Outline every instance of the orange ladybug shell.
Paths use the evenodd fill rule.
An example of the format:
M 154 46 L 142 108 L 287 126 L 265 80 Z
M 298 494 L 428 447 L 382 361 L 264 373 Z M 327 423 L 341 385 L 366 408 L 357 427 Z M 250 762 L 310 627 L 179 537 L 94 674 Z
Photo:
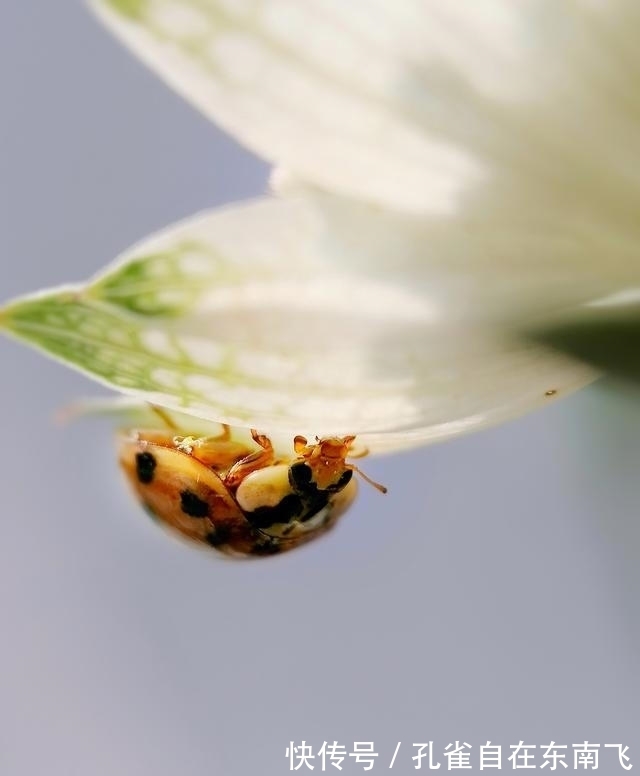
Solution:
M 138 432 L 134 435 L 125 435 L 120 438 L 119 447 L 120 464 L 139 499 L 151 516 L 173 532 L 226 554 L 238 557 L 270 555 L 294 548 L 318 536 L 332 527 L 353 495 L 336 498 L 320 515 L 301 530 L 294 530 L 280 536 L 271 535 L 251 525 L 229 489 L 215 471 L 185 451 L 177 448 L 160 434 Z

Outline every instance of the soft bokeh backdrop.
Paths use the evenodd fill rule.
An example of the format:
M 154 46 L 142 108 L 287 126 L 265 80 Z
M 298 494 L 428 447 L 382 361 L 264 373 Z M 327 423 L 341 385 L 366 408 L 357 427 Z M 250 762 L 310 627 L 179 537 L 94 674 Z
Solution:
M 330 537 L 289 555 L 256 563 L 232 563 L 171 540 L 151 523 L 129 497 L 116 466 L 108 423 L 89 421 L 61 429 L 50 422 L 55 410 L 79 395 L 99 393 L 88 381 L 12 342 L 0 341 L 3 508 L 0 547 L 0 772 L 5 776 L 77 776 L 272 775 L 289 772 L 284 750 L 290 741 L 311 743 L 373 741 L 380 758 L 374 770 L 387 770 L 397 742 L 403 741 L 393 772 L 413 773 L 411 743 L 433 741 L 438 753 L 457 739 L 474 745 L 475 773 L 480 743 L 517 744 L 623 743 L 640 766 L 638 682 L 640 559 L 639 497 L 640 399 L 606 382 L 508 426 L 402 456 L 366 461 L 366 472 L 391 488 L 387 498 L 364 486 L 357 504 Z M 268 170 L 178 99 L 105 33 L 80 2 L 25 0 L 0 5 L 0 287 L 2 298 L 65 281 L 83 280 L 135 240 L 198 209 L 264 192 Z M 622 773 L 613 750 L 601 750 L 601 772 Z M 349 760 L 343 772 L 358 773 L 362 767 Z

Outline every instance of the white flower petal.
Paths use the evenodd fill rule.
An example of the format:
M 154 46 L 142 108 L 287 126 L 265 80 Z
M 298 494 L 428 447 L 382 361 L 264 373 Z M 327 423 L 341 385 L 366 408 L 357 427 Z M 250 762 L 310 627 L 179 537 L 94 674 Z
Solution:
M 284 1 L 220 2 L 213 0 L 117 0 L 100 0 L 92 3 L 105 23 L 172 86 L 246 145 L 268 160 L 283 163 L 318 184 L 403 207 L 450 211 L 459 192 L 482 173 L 472 157 L 443 137 L 429 137 L 415 117 L 405 115 L 404 106 L 412 102 L 411 63 L 398 58 L 402 35 L 413 22 L 413 15 L 423 16 L 416 6 L 408 9 L 408 19 L 397 13 L 394 26 L 386 24 L 385 9 L 356 3 L 350 11 L 349 4 Z M 366 28 L 363 33 L 358 26 L 364 10 Z
M 442 214 L 457 212 L 470 194 L 477 198 L 500 191 L 507 203 L 512 193 L 531 216 L 543 202 L 566 208 L 570 219 L 609 216 L 625 230 L 636 213 L 628 204 L 638 198 L 639 170 L 627 160 L 638 158 L 636 82 L 640 64 L 635 37 L 640 13 L 632 0 L 558 2 L 554 0 L 485 0 L 481 3 L 446 3 L 438 0 L 94 0 L 100 16 L 130 48 L 183 95 L 257 153 L 321 187 L 396 208 Z
M 200 215 L 143 241 L 87 286 L 54 290 L 12 303 L 0 312 L 0 327 L 123 393 L 212 421 L 302 435 L 356 434 L 374 451 L 393 450 L 459 434 L 516 416 L 583 385 L 594 373 L 569 360 L 509 335 L 475 313 L 465 318 L 452 299 L 445 308 L 434 304 L 420 274 L 412 285 L 406 273 L 375 275 L 335 260 L 336 236 L 350 232 L 309 201 L 267 200 Z M 472 289 L 487 271 L 471 259 L 455 266 L 456 284 Z M 518 272 L 505 276 L 501 266 L 501 283 L 524 301 L 529 293 Z M 356 218 L 352 225 L 357 233 L 362 225 Z
M 278 182 L 278 187 L 288 198 L 302 201 L 321 212 L 329 226 L 323 235 L 324 263 L 368 275 L 383 282 L 389 279 L 429 300 L 430 317 L 463 324 L 473 319 L 484 325 L 522 330 L 537 322 L 602 298 L 607 294 L 628 294 L 629 287 L 640 286 L 640 267 L 634 226 L 626 232 L 602 220 L 582 220 L 578 215 L 554 206 L 545 209 L 542 200 L 533 212 L 523 207 L 515 192 L 511 196 L 495 191 L 495 197 L 471 198 L 457 217 L 416 216 L 330 195 L 287 176 Z

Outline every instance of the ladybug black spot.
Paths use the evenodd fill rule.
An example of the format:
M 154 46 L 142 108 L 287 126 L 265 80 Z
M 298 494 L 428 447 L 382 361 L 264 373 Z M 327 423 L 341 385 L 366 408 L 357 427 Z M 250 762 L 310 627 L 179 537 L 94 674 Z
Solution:
M 284 545 L 276 539 L 270 538 L 272 539 L 266 539 L 256 544 L 252 550 L 252 554 L 264 556 L 274 555 L 279 553 L 284 549 Z
M 228 543 L 231 537 L 231 531 L 227 526 L 221 525 L 220 526 L 216 526 L 215 531 L 211 532 L 205 537 L 205 540 L 210 546 L 217 547 Z
M 181 508 L 184 513 L 195 518 L 206 518 L 209 514 L 209 505 L 190 490 L 185 490 L 180 493 L 181 499 Z
M 139 481 L 144 484 L 150 484 L 153 480 L 157 463 L 154 456 L 148 452 L 136 453 L 136 472 Z
M 308 498 L 305 502 L 305 513 L 300 517 L 300 521 L 304 523 L 312 519 L 322 510 L 326 507 L 329 501 L 329 496 L 328 491 L 316 491 L 316 494 L 310 494 Z
M 281 500 L 279 504 L 273 507 L 260 507 L 250 512 L 245 513 L 248 521 L 254 528 L 263 529 L 267 528 L 276 523 L 288 523 L 295 519 L 303 510 L 303 503 L 300 497 L 295 494 L 289 494 Z
M 342 474 L 339 479 L 337 483 L 327 488 L 328 492 L 338 492 L 344 489 L 351 480 L 353 476 L 353 471 L 347 468 Z
M 299 462 L 291 465 L 288 474 L 290 484 L 295 491 L 299 493 L 305 493 L 309 490 L 315 490 L 316 486 L 311 484 L 312 474 L 311 468 L 305 462 Z
M 313 471 L 305 462 L 299 462 L 291 465 L 289 469 L 289 481 L 291 486 L 294 491 L 304 497 L 309 497 L 314 496 L 320 493 L 336 493 L 344 489 L 352 478 L 354 472 L 350 469 L 346 469 L 342 473 L 337 481 L 321 490 L 312 479 Z

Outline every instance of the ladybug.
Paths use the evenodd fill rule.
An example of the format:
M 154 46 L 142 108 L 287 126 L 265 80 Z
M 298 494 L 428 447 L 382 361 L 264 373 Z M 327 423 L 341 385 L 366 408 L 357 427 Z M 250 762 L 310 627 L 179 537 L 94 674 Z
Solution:
M 293 454 L 282 456 L 277 454 L 269 437 L 251 429 L 252 443 L 233 440 L 229 426 L 223 426 L 223 433 L 216 436 L 179 436 L 175 427 L 167 429 L 125 430 L 119 437 L 119 462 L 135 493 L 149 514 L 164 526 L 184 537 L 234 557 L 256 557 L 276 554 L 304 544 L 329 530 L 354 499 L 357 488 L 353 476 L 354 470 L 383 493 L 387 489 L 371 481 L 353 464 L 347 461 L 355 436 L 318 438 L 310 445 L 304 437 L 296 436 L 293 441 Z M 166 414 L 157 413 L 167 421 Z

